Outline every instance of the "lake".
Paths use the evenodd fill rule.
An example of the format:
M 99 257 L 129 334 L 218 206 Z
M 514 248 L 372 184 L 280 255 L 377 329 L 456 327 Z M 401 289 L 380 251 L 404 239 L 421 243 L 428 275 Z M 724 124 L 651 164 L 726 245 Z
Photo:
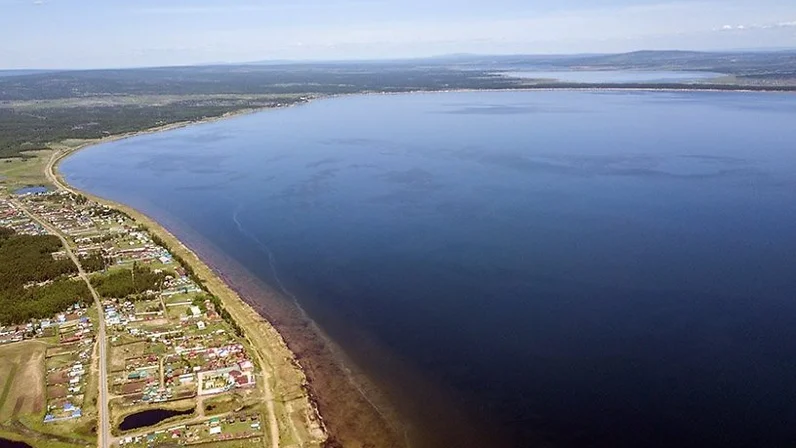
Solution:
M 287 297 L 294 297 L 346 354 L 387 392 L 393 404 L 409 419 L 417 446 L 686 447 L 793 446 L 796 442 L 796 167 L 796 97 L 788 94 L 699 92 L 482 92 L 344 97 L 95 146 L 66 159 L 60 168 L 71 185 L 138 208 L 163 222 L 180 237 L 223 254 Z M 489 438 L 465 436 L 470 429 Z
M 613 83 L 639 83 L 644 84 L 667 83 L 691 83 L 701 81 L 706 81 L 724 76 L 720 73 L 685 71 L 658 71 L 626 70 L 577 70 L 555 71 L 532 71 L 517 71 L 499 72 L 506 76 L 528 79 L 553 80 L 559 82 L 586 83 L 596 83 L 600 84 Z
M 28 186 L 16 190 L 14 193 L 16 195 L 35 194 L 46 193 L 49 189 L 43 186 Z

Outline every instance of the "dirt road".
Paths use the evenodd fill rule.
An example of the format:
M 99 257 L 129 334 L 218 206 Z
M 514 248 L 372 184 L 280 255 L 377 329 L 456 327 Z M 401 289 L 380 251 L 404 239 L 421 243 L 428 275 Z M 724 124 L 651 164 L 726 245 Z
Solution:
M 100 297 L 91 283 L 79 260 L 72 250 L 66 237 L 58 230 L 29 210 L 17 200 L 13 200 L 13 203 L 33 220 L 43 226 L 46 230 L 60 239 L 64 247 L 66 253 L 76 266 L 80 277 L 87 285 L 97 306 L 99 318 L 97 338 L 99 350 L 99 394 L 97 406 L 99 415 L 98 444 L 99 448 L 109 448 L 111 439 L 110 428 L 107 370 L 107 345 L 105 319 Z M 48 166 L 48 176 L 51 171 Z

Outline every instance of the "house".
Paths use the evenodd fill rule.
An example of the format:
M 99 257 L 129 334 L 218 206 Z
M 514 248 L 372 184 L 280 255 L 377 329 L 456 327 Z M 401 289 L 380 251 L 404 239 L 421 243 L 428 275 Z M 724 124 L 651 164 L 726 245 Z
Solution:
M 249 371 L 253 369 L 253 365 L 251 361 L 250 360 L 246 360 L 239 363 L 239 366 L 242 371 Z
M 236 378 L 235 379 L 236 386 L 242 388 L 254 386 L 254 384 L 247 375 L 241 375 Z
M 201 314 L 202 314 L 200 309 L 198 306 L 192 305 L 190 308 L 190 309 L 192 316 L 193 317 L 197 318 L 201 316 Z

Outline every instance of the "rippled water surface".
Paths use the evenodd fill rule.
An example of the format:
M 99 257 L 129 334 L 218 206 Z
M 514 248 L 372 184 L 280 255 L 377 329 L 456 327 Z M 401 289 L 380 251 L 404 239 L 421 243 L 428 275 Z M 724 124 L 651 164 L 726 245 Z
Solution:
M 783 447 L 796 445 L 796 97 L 785 94 L 691 92 L 506 92 L 347 97 L 92 147 L 63 162 L 62 171 L 75 186 L 138 207 L 164 221 L 181 223 L 173 231 L 195 232 L 273 286 L 293 296 L 364 369 L 391 391 L 397 404 L 435 445 L 468 446 L 456 438 L 456 417 L 441 418 L 425 394 L 381 360 L 392 360 L 445 392 L 443 409 L 461 409 L 506 446 L 601 447 Z

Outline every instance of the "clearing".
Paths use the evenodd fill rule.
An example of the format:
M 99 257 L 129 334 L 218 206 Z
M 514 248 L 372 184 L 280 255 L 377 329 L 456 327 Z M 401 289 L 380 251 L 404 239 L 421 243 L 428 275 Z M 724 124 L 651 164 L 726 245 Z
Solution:
M 0 346 L 0 389 L 0 422 L 5 423 L 21 415 L 42 413 L 44 405 L 44 362 L 47 345 L 39 341 L 27 341 Z

